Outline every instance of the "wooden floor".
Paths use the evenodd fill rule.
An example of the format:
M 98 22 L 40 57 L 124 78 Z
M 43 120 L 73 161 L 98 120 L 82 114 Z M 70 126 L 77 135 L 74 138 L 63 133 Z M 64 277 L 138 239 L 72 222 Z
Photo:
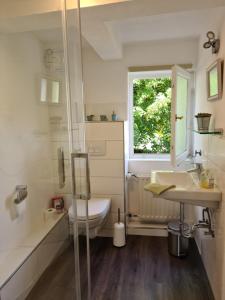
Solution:
M 128 236 L 126 247 L 120 249 L 113 247 L 111 238 L 97 238 L 91 241 L 92 283 L 92 299 L 96 300 L 214 300 L 206 274 L 196 247 L 195 242 L 191 242 L 190 252 L 188 257 L 181 259 L 170 256 L 167 250 L 167 239 L 158 237 Z M 74 300 L 74 267 L 73 246 L 72 245 L 47 269 L 29 295 L 27 300 Z M 85 268 L 85 246 L 84 239 L 81 239 L 80 248 L 82 258 L 81 267 L 83 271 Z M 82 289 L 83 295 L 82 300 L 86 299 L 87 284 L 84 272 L 82 275 Z

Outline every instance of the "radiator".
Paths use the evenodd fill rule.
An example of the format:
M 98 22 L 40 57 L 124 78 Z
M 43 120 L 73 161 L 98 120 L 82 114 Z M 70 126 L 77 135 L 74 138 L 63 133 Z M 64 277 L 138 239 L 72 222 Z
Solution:
M 170 220 L 179 218 L 179 203 L 174 202 L 166 200 L 159 198 L 154 198 L 152 193 L 144 190 L 144 185 L 150 181 L 149 177 L 140 175 L 135 178 L 133 177 L 129 179 L 128 184 L 128 211 L 130 215 L 138 217 L 139 221 L 151 223 L 168 223 Z

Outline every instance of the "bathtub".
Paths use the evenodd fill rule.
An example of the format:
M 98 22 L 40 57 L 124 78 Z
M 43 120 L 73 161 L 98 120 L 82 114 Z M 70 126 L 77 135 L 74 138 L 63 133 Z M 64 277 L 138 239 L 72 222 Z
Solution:
M 41 226 L 32 232 L 16 247 L 7 251 L 0 251 L 0 300 L 24 300 L 32 288 L 44 271 L 49 265 L 69 243 L 69 236 L 68 217 L 67 213 L 57 214 L 53 219 L 46 221 L 41 221 Z

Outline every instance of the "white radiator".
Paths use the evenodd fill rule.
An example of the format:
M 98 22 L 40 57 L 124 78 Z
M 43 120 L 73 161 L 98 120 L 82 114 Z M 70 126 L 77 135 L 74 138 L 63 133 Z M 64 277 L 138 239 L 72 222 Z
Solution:
M 170 220 L 179 218 L 179 203 L 174 202 L 166 200 L 159 198 L 154 198 L 152 193 L 144 190 L 144 185 L 150 181 L 149 177 L 145 176 L 139 176 L 136 178 L 133 177 L 129 179 L 128 184 L 128 212 L 133 216 L 137 216 L 139 220 L 143 222 L 154 223 L 168 223 Z

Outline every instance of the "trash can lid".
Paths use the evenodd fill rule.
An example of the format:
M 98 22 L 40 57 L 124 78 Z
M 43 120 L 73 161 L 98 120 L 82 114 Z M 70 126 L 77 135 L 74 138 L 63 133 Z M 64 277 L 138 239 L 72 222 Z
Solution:
M 168 230 L 177 231 L 175 232 L 180 232 L 180 226 L 182 226 L 183 231 L 188 231 L 189 229 L 189 225 L 186 223 L 180 224 L 180 221 L 178 220 L 174 220 L 176 221 L 172 221 L 168 223 Z

